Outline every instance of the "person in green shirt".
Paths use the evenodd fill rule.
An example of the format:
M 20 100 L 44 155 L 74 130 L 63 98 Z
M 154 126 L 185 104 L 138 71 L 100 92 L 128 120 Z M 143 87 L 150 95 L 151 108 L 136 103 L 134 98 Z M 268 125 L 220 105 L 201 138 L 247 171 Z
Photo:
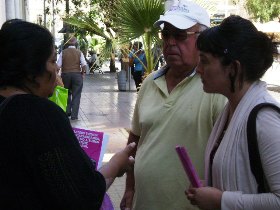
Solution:
M 195 72 L 199 59 L 199 53 L 196 47 L 196 41 L 200 32 L 210 26 L 210 19 L 206 11 L 195 3 L 190 1 L 181 0 L 176 2 L 154 25 L 161 28 L 161 36 L 163 40 L 163 52 L 167 65 L 151 74 L 144 80 L 139 92 L 135 107 L 131 131 L 127 143 L 134 142 L 138 143 L 135 159 L 134 173 L 127 173 L 126 186 L 120 209 L 149 210 L 187 210 L 197 209 L 187 200 L 184 192 L 189 182 L 175 150 L 175 146 L 181 145 L 186 147 L 200 178 L 204 175 L 204 153 L 208 138 L 218 115 L 224 107 L 226 99 L 221 95 L 204 93 L 200 76 Z

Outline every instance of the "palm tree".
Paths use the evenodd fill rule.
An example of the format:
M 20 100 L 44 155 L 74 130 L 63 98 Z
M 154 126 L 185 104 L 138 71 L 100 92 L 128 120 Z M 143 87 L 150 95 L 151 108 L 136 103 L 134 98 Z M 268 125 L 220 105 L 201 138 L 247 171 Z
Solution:
M 158 42 L 158 29 L 153 27 L 154 22 L 158 20 L 160 16 L 164 11 L 164 2 L 161 0 L 122 0 L 121 3 L 116 5 L 116 14 L 115 23 L 118 23 L 119 33 L 118 35 L 122 43 L 126 43 L 136 39 L 142 38 L 146 54 L 147 62 L 146 72 L 149 73 L 153 70 L 154 66 L 152 47 L 154 43 Z
M 147 60 L 147 73 L 149 73 L 153 70 L 154 66 L 153 53 L 151 48 L 154 44 L 159 42 L 158 35 L 158 29 L 153 27 L 154 22 L 158 20 L 160 16 L 164 13 L 164 4 L 167 2 L 163 0 L 119 0 L 116 5 L 115 13 L 116 17 L 115 19 L 115 23 L 118 23 L 119 32 L 119 36 L 123 42 L 128 42 L 135 39 L 141 38 L 143 39 Z M 214 11 L 216 4 L 215 0 L 210 2 L 205 0 L 195 0 L 196 2 L 209 11 Z
M 102 52 L 100 56 L 100 60 L 104 60 L 106 58 L 110 58 L 110 72 L 115 72 L 115 65 L 114 59 L 115 59 L 113 51 L 114 52 L 115 51 L 116 41 L 113 35 L 110 31 L 111 30 L 106 30 L 98 25 L 93 18 L 89 18 L 91 17 L 76 15 L 78 16 L 72 16 L 68 18 L 64 19 L 65 23 L 66 23 L 88 32 L 89 34 L 93 35 L 93 34 L 97 35 L 101 37 L 105 40 L 104 46 Z

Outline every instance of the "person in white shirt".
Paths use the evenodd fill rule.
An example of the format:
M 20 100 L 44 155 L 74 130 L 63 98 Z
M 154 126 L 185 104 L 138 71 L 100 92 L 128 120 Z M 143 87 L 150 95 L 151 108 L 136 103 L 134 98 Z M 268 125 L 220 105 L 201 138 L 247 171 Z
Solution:
M 256 120 L 256 138 L 247 137 L 247 123 L 249 114 L 254 107 L 263 103 L 271 103 L 280 108 L 280 104 L 268 93 L 266 82 L 260 80 L 273 63 L 273 54 L 277 50 L 271 39 L 264 33 L 258 30 L 250 21 L 238 16 L 229 16 L 218 26 L 208 29 L 200 34 L 197 41 L 197 46 L 200 53 L 200 59 L 197 70 L 201 77 L 204 91 L 208 93 L 218 93 L 228 97 L 228 102 L 215 124 L 208 141 L 205 154 L 205 187 L 197 188 L 189 188 L 187 196 L 191 203 L 203 210 L 221 209 L 226 210 L 280 210 L 280 204 L 280 114 L 271 108 L 264 108 L 259 111 Z M 256 178 L 263 172 L 267 187 L 259 187 L 263 184 Z M 257 153 L 259 149 L 260 160 L 252 159 L 252 153 Z M 252 167 L 260 164 L 263 170 L 258 170 L 256 175 Z M 256 141 L 257 148 L 250 145 L 252 141 Z
M 74 37 L 72 37 L 67 44 L 70 46 L 63 50 L 60 54 L 58 59 L 57 64 L 61 69 L 61 75 L 64 85 L 64 87 L 68 89 L 68 100 L 66 113 L 70 118 L 71 116 L 71 120 L 78 120 L 78 115 L 80 103 L 81 94 L 83 86 L 83 75 L 86 71 L 87 63 L 83 54 L 80 50 L 76 49 L 75 45 L 77 44 L 77 39 Z

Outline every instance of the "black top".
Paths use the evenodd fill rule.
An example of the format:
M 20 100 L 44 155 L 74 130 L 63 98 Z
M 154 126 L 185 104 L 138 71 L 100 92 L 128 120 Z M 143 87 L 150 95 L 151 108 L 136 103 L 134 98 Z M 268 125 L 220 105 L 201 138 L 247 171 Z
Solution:
M 2 105 L 0 113 L 0 209 L 26 209 L 30 210 L 51 209 L 70 210 L 85 209 L 98 210 L 101 205 L 105 191 L 106 186 L 104 177 L 99 172 L 95 171 L 93 164 L 80 146 L 69 121 L 62 109 L 49 100 L 29 94 L 23 94 L 12 97 L 7 104 Z M 5 99 L 0 95 L 0 104 Z

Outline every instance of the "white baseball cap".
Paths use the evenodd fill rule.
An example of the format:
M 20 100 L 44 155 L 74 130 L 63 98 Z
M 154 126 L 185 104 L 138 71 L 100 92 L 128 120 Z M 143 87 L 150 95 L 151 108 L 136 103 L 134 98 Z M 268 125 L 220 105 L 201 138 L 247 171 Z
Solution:
M 154 26 L 157 27 L 161 26 L 164 22 L 170 23 L 170 24 L 179 29 L 187 29 L 193 26 L 198 23 L 207 26 L 205 27 L 210 27 L 210 18 L 206 10 L 196 3 L 189 0 L 175 0 L 174 4 L 170 7 L 170 9 L 165 12 L 164 15 L 161 15 L 159 20 L 154 23 Z

